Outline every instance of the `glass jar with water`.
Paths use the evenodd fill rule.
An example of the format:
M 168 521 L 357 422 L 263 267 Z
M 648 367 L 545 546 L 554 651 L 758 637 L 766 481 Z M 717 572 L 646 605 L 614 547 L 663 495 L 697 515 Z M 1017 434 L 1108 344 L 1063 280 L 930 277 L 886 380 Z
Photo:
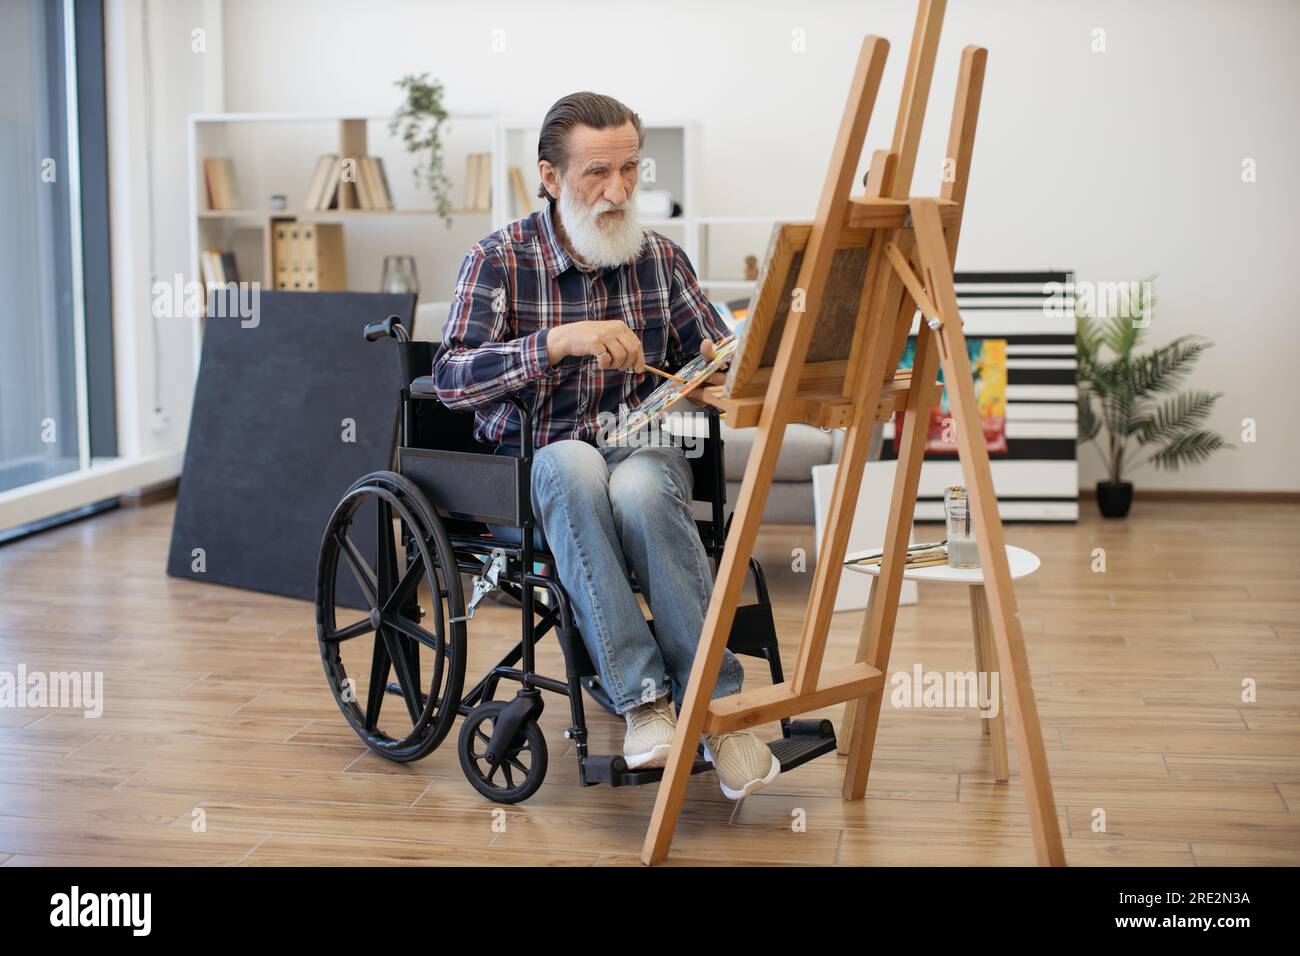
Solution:
M 978 549 L 973 529 L 970 502 L 966 488 L 958 485 L 946 487 L 944 497 L 947 540 L 948 566 L 955 568 L 971 569 L 980 567 Z

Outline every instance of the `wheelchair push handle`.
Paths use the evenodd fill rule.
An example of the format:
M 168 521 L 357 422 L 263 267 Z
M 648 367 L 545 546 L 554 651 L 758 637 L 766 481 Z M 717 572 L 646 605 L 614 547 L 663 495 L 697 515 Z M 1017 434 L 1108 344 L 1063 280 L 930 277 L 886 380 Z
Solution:
M 366 341 L 373 342 L 386 337 L 395 337 L 401 342 L 410 342 L 409 335 L 402 325 L 400 315 L 391 315 L 382 320 L 370 323 L 365 325 L 363 331 Z

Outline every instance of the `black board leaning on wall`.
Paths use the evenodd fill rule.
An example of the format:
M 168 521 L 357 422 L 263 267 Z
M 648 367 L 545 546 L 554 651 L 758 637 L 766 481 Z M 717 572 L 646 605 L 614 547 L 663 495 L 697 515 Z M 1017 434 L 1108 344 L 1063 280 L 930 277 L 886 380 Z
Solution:
M 357 477 L 389 466 L 400 402 L 398 358 L 394 339 L 365 342 L 362 326 L 396 313 L 410 329 L 415 307 L 414 295 L 347 292 L 262 292 L 256 324 L 236 318 L 208 318 L 167 566 L 169 575 L 313 600 L 317 558 L 325 525 L 340 498 Z

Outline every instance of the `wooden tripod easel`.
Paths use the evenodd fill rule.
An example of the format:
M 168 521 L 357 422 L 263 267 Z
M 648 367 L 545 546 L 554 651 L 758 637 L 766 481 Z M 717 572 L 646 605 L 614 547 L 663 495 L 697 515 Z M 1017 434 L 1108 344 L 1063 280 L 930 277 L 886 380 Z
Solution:
M 946 0 L 920 0 L 892 146 L 873 155 L 864 196 L 849 196 L 888 52 L 887 40 L 869 35 L 863 42 L 815 220 L 807 232 L 791 233 L 792 241 L 806 240 L 796 290 L 803 292 L 803 311 L 790 311 L 764 394 L 739 399 L 710 388 L 705 396 L 724 411 L 732 427 L 758 426 L 669 757 L 643 847 L 642 860 L 649 865 L 666 859 L 702 730 L 718 735 L 848 701 L 840 747 L 848 756 L 842 796 L 855 801 L 864 795 L 871 763 L 929 417 L 935 397 L 936 367 L 942 364 L 964 477 L 970 494 L 985 585 L 1038 864 L 1065 865 L 1064 854 L 962 324 L 951 273 L 961 224 L 987 51 L 969 46 L 963 52 L 940 197 L 908 198 Z M 800 640 L 796 672 L 784 683 L 711 700 L 787 423 L 801 421 L 847 431 Z M 905 415 L 882 561 L 854 663 L 823 669 L 823 656 L 852 519 L 874 424 L 900 409 Z M 804 363 L 836 251 L 848 247 L 869 249 L 853 341 L 841 380 L 828 384 L 824 362 L 813 372 Z M 922 312 L 911 379 L 893 376 L 918 308 Z

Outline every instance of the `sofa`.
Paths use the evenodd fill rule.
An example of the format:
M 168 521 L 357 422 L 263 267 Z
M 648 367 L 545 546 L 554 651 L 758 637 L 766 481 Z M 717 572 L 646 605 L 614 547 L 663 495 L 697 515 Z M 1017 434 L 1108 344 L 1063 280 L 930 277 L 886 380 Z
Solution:
M 845 432 L 839 429 L 828 431 L 806 424 L 790 424 L 786 429 L 772 484 L 769 490 L 763 513 L 763 523 L 813 525 L 815 521 L 813 487 L 811 474 L 813 466 L 838 462 L 842 450 Z M 739 496 L 741 480 L 758 431 L 754 428 L 734 429 L 723 423 L 724 460 L 727 478 L 727 494 L 728 510 L 733 509 Z

